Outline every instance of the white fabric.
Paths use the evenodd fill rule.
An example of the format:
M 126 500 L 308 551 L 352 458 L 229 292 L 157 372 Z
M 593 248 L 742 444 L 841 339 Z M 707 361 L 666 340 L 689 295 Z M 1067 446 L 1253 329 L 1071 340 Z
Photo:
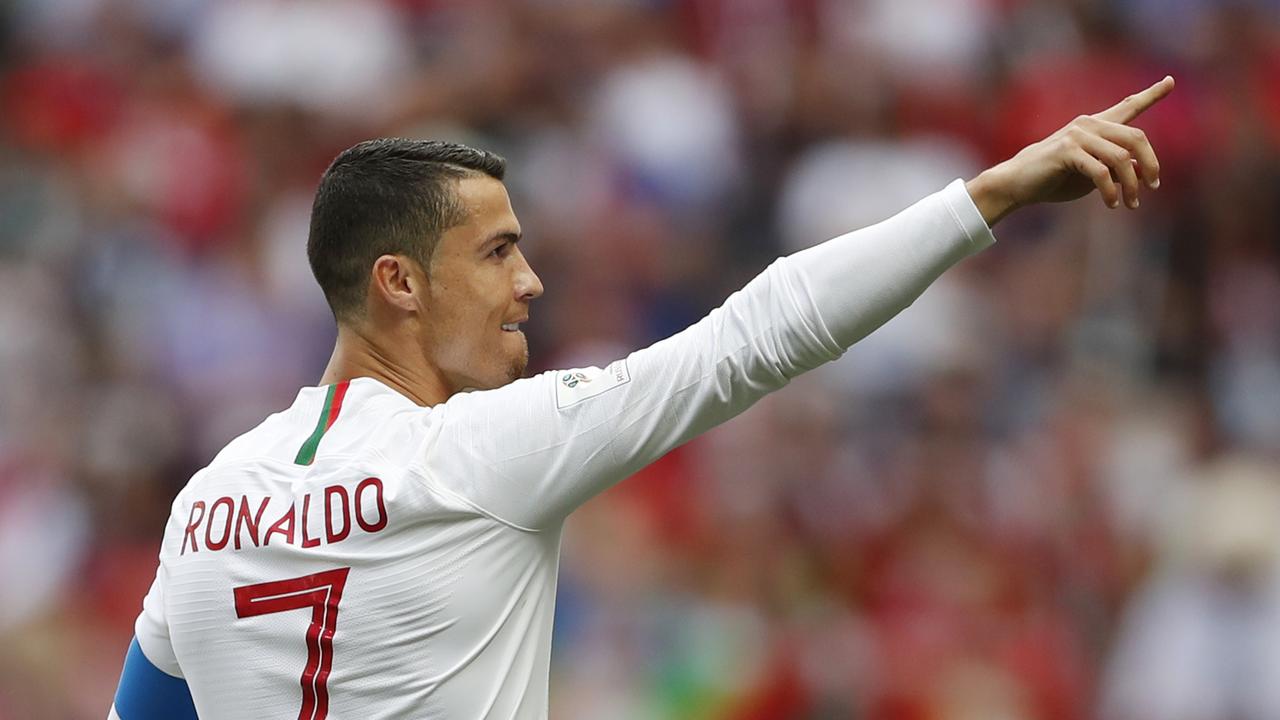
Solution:
M 890 220 L 783 258 L 692 328 L 605 367 L 543 373 L 496 390 L 462 394 L 425 409 L 373 379 L 355 378 L 311 465 L 297 465 L 294 456 L 315 428 L 325 401 L 326 388 L 304 388 L 292 406 L 229 444 L 176 498 L 162 547 L 158 575 L 136 629 L 146 655 L 161 669 L 186 678 L 202 720 L 296 716 L 300 706 L 310 608 L 238 617 L 232 589 L 350 567 L 333 628 L 328 718 L 546 718 L 550 645 L 562 520 L 581 503 L 700 432 L 728 419 L 799 374 L 827 361 L 910 303 L 943 269 L 994 241 L 959 180 Z M 331 543 L 325 538 L 324 488 L 341 487 L 350 499 L 366 478 L 380 478 L 387 519 L 385 528 L 369 532 L 354 524 L 347 538 Z M 265 498 L 258 539 L 291 507 L 311 509 L 304 536 L 300 517 L 291 543 L 278 532 L 262 548 L 232 522 L 240 548 L 210 549 L 223 537 L 226 512 L 209 510 L 222 497 L 256 510 Z M 377 528 L 378 509 L 371 490 L 353 511 Z M 207 519 L 188 535 L 186 528 L 200 514 Z M 335 508 L 331 524 L 343 523 Z

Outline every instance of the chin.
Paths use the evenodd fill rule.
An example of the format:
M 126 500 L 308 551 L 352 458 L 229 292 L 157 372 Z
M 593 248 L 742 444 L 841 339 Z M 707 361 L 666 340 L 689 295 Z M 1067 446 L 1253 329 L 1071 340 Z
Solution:
M 518 352 L 513 354 L 507 369 L 507 380 L 505 384 L 512 382 L 524 376 L 529 360 L 529 353 L 527 340 L 521 332 L 520 337 L 520 346 Z
M 507 374 L 508 378 L 504 384 L 507 384 L 523 377 L 528 364 L 528 355 L 527 350 L 512 361 L 508 368 Z
M 483 378 L 477 377 L 465 384 L 465 390 L 490 390 L 505 386 L 523 377 L 528 361 L 528 356 L 525 354 L 512 358 L 505 368 Z
M 518 347 L 513 345 L 501 349 L 479 362 L 474 363 L 473 367 L 481 370 L 472 374 L 461 385 L 473 390 L 485 390 L 503 387 L 523 377 L 529 361 L 528 342 L 521 342 Z

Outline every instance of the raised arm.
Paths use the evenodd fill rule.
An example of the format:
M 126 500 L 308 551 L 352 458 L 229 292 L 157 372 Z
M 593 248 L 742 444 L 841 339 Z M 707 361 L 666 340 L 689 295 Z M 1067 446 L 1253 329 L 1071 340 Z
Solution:
M 440 410 L 441 432 L 425 458 L 424 476 L 508 523 L 530 529 L 552 526 L 584 501 L 701 432 L 727 420 L 799 374 L 840 356 L 844 350 L 907 307 L 947 268 L 994 242 L 989 227 L 1013 210 L 1031 203 L 1075 199 L 1098 187 L 1111 205 L 1122 196 L 1136 208 L 1139 173 L 1150 187 L 1158 185 L 1158 164 L 1147 138 L 1124 124 L 1169 92 L 1173 80 L 1167 79 L 1096 116 L 1078 118 L 1063 130 L 966 183 L 959 180 L 890 219 L 780 259 L 693 327 L 606 367 L 551 372 L 495 390 L 454 396 Z

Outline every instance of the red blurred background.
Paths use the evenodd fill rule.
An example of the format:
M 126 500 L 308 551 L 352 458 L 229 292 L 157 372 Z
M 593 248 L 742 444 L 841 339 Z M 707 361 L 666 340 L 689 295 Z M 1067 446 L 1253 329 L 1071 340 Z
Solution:
M 689 325 L 777 256 L 877 220 L 1170 73 L 1178 91 L 1140 120 L 1161 155 L 1164 183 L 1135 213 L 1107 211 L 1098 200 L 1021 212 L 997 228 L 998 245 L 946 275 L 909 310 L 848 354 L 582 508 L 566 533 L 553 663 L 552 718 L 1273 720 L 1280 715 L 1280 41 L 1280 3 L 1273 0 L 121 0 L 12 0 L 0 15 L 0 720 L 104 718 L 174 493 L 222 444 L 318 381 L 335 332 L 303 254 L 311 193 L 330 158 L 359 139 L 387 135 L 455 139 L 504 153 L 528 256 L 548 288 L 529 325 L 535 369 L 602 363 Z

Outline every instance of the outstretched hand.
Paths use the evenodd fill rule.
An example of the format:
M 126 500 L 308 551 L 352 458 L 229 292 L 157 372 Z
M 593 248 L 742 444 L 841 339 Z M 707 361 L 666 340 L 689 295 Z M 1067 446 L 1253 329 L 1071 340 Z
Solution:
M 1170 93 L 1175 85 L 1172 77 L 1167 76 L 1148 88 L 1099 113 L 1080 116 L 1044 140 L 1028 146 L 1012 158 L 991 168 L 967 183 L 969 193 L 990 227 L 1019 207 L 1044 202 L 1063 202 L 1078 199 L 1097 189 L 1108 206 L 1115 209 L 1123 203 L 1131 208 L 1139 207 L 1139 194 L 1142 184 L 1154 190 L 1159 187 L 1159 164 L 1155 152 L 1143 131 L 1128 124 Z

